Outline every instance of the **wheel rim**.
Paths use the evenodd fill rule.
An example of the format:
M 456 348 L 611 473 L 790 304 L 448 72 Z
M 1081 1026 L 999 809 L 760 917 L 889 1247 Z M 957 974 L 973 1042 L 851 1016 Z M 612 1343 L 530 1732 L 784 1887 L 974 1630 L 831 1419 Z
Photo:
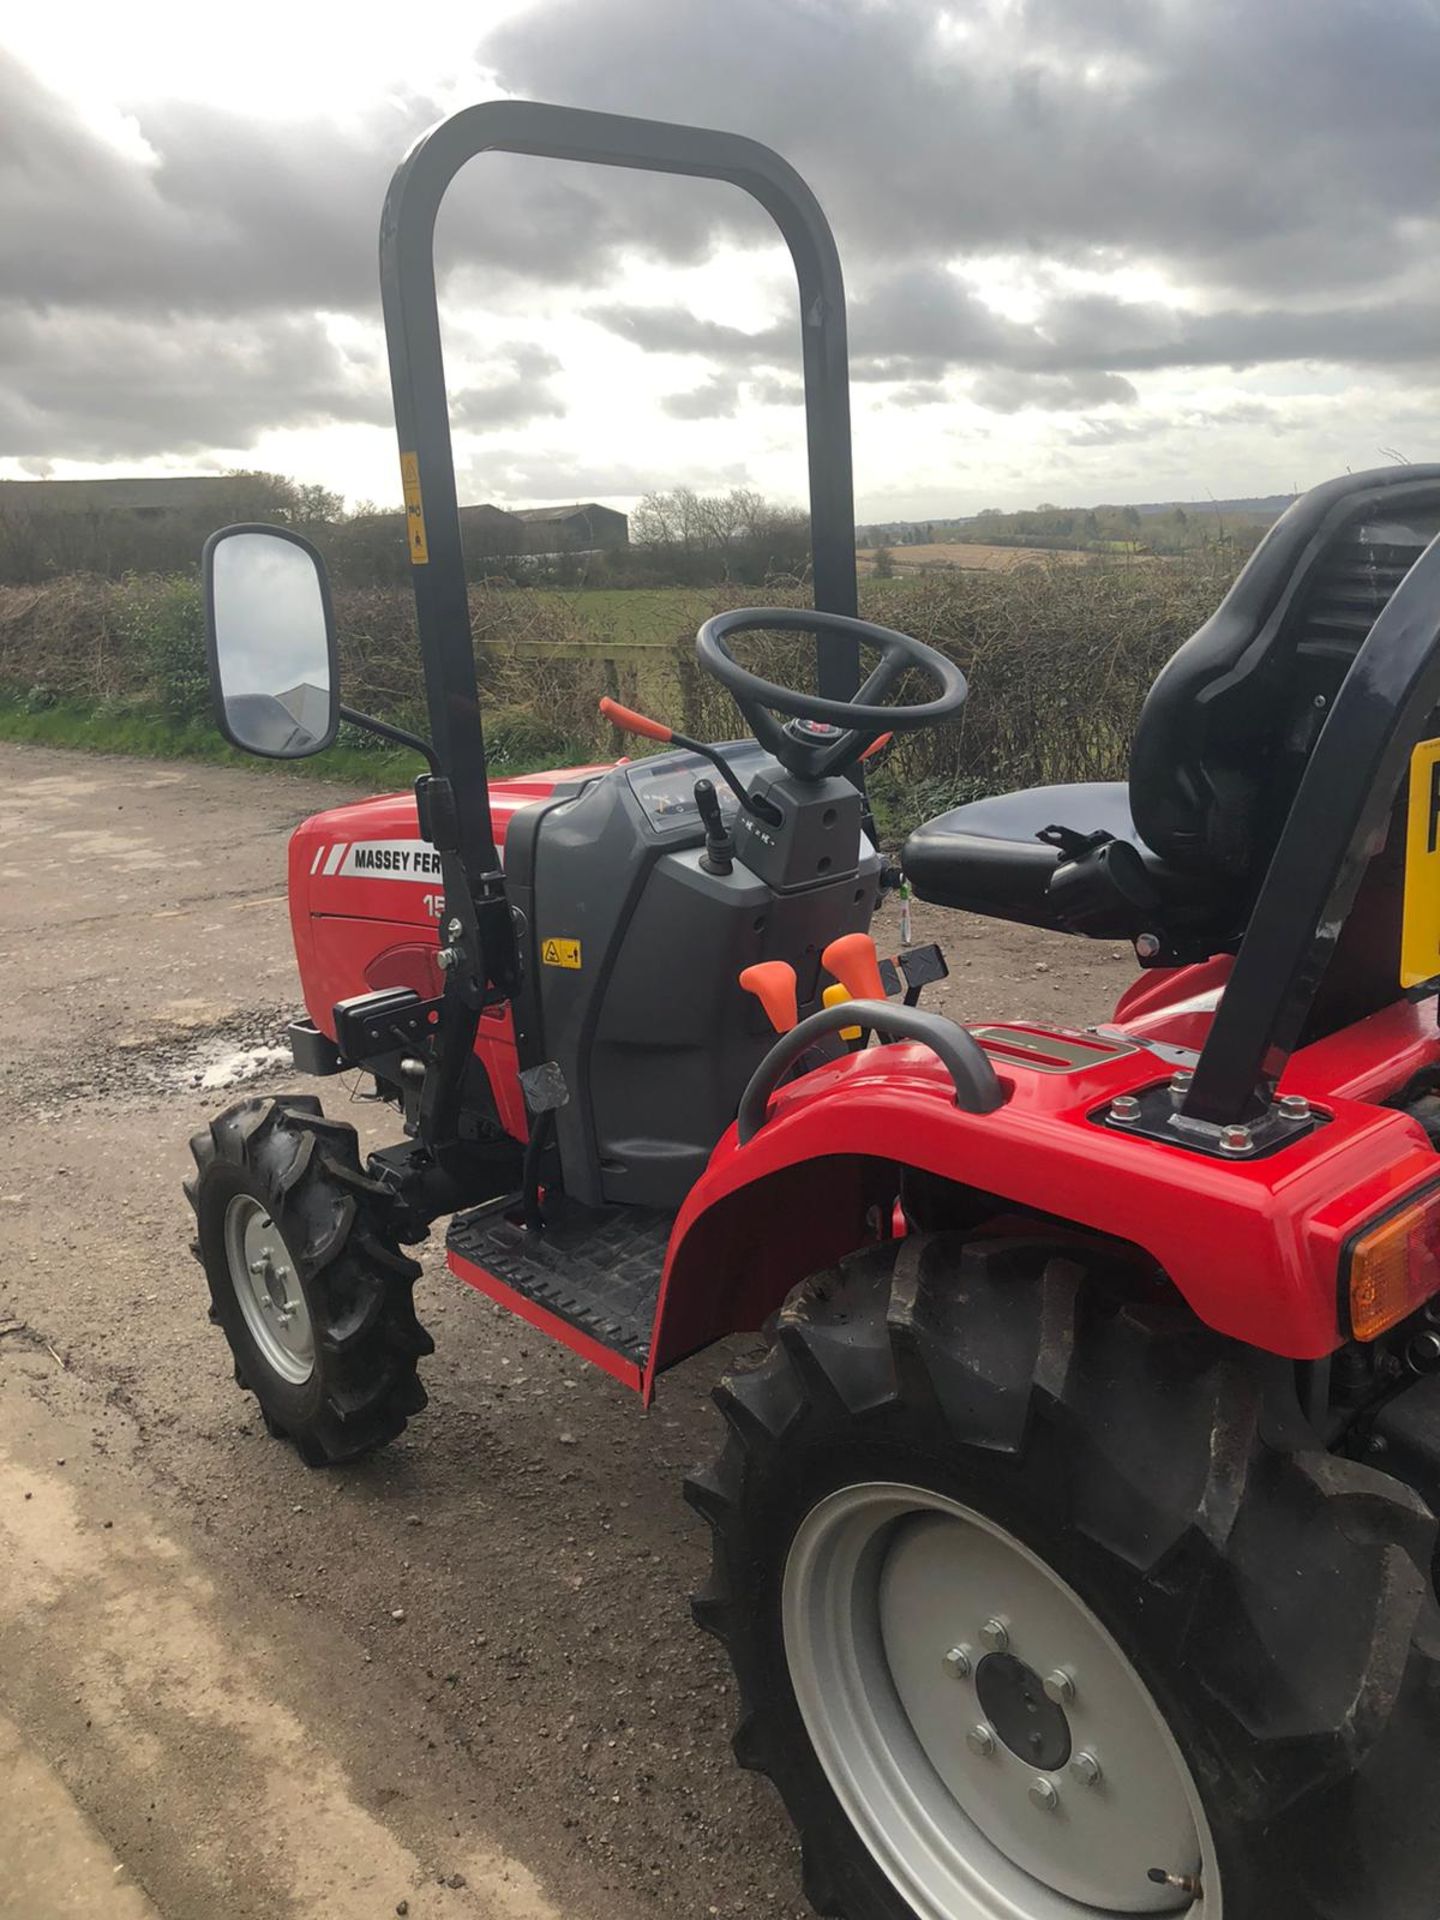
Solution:
M 314 1369 L 314 1339 L 309 1310 L 289 1251 L 268 1207 L 249 1194 L 239 1194 L 230 1200 L 225 1219 L 225 1246 L 232 1287 L 249 1332 L 265 1363 L 288 1384 L 301 1385 L 309 1379 Z
M 894 1482 L 847 1486 L 819 1502 L 800 1525 L 788 1554 L 782 1596 L 784 1643 L 794 1691 L 814 1749 L 843 1809 L 875 1859 L 921 1920 L 1096 1920 L 1100 1916 L 1187 1911 L 1193 1895 L 1148 1879 L 1151 1868 L 1202 1880 L 1206 1920 L 1221 1920 L 1221 1889 L 1213 1840 L 1194 1779 L 1155 1701 L 1121 1648 L 1081 1599 L 1031 1550 L 988 1518 L 936 1492 Z

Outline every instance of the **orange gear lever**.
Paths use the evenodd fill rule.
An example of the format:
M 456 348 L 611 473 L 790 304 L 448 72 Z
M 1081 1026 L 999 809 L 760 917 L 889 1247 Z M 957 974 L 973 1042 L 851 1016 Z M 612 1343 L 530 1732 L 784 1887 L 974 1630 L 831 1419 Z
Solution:
M 893 732 L 886 732 L 873 741 L 860 756 L 861 763 L 866 762 L 879 753 L 890 744 L 894 737 Z
M 624 706 L 605 695 L 599 702 L 599 711 L 622 731 L 667 743 L 674 737 L 672 728 Z
M 740 986 L 759 1000 L 775 1031 L 780 1034 L 789 1033 L 798 1023 L 797 975 L 793 966 L 783 961 L 766 961 L 749 966 L 738 975 Z
M 873 939 L 868 933 L 856 932 L 835 939 L 822 952 L 822 964 L 844 986 L 852 999 L 885 1001 L 887 996 L 880 972 L 877 950 Z

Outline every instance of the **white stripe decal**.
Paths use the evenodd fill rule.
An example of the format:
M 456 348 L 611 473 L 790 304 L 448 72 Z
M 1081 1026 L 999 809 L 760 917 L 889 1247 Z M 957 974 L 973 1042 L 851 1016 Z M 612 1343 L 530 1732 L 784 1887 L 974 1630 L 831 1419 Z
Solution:
M 349 843 L 338 843 L 331 850 L 325 865 L 324 871 L 327 876 L 333 875 L 341 863 Z
M 319 868 L 327 850 L 326 844 L 322 843 L 317 849 L 310 871 L 312 876 L 317 872 Z

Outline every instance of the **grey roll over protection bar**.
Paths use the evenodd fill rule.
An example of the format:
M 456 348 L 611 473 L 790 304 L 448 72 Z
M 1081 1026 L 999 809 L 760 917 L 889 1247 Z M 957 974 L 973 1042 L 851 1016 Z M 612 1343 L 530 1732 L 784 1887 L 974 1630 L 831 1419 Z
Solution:
M 916 1042 L 927 1046 L 949 1071 L 955 1090 L 955 1104 L 966 1111 L 981 1114 L 994 1111 L 1004 1103 L 1005 1093 L 987 1054 L 971 1034 L 946 1017 L 928 1011 L 877 1001 L 853 1000 L 814 1013 L 778 1040 L 752 1075 L 739 1104 L 737 1120 L 740 1145 L 748 1144 L 767 1122 L 769 1098 L 785 1068 L 820 1037 L 846 1027 L 862 1026 L 888 1038 Z

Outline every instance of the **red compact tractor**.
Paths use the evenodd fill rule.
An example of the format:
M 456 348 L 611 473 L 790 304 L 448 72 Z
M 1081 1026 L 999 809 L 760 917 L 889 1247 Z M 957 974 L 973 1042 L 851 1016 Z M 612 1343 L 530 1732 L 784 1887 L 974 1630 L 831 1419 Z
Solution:
M 922 900 L 1135 946 L 1142 970 L 1106 1025 L 955 1024 L 916 1003 L 942 964 L 932 950 L 880 966 L 867 930 L 886 874 L 870 833 L 860 762 L 880 736 L 953 717 L 967 693 L 955 664 L 911 638 L 857 620 L 843 290 L 832 234 L 806 185 L 774 154 L 744 138 L 506 102 L 465 110 L 423 139 L 397 172 L 384 210 L 380 263 L 431 738 L 423 742 L 338 707 L 331 605 L 317 554 L 279 528 L 226 528 L 206 548 L 211 663 L 222 730 L 237 745 L 280 758 L 325 749 L 340 717 L 409 739 L 431 766 L 414 790 L 314 816 L 292 838 L 288 891 L 308 1017 L 291 1030 L 300 1072 L 364 1068 L 403 1119 L 403 1139 L 360 1160 L 354 1130 L 307 1093 L 241 1100 L 195 1137 L 198 1248 L 240 1383 L 312 1465 L 349 1460 L 391 1440 L 424 1405 L 410 1246 L 444 1215 L 450 1269 L 649 1400 L 663 1371 L 735 1330 L 767 1330 L 765 1359 L 718 1385 L 724 1448 L 686 1487 L 714 1534 L 714 1574 L 694 1613 L 728 1648 L 741 1698 L 737 1756 L 772 1778 L 801 1833 L 810 1901 L 850 1920 L 1073 1920 L 1194 1910 L 1212 1920 L 1433 1920 L 1440 1911 L 1440 1643 L 1433 1565 L 1440 1478 L 1440 727 L 1440 465 L 1348 475 L 1297 500 L 1151 690 L 1127 780 L 1000 795 L 917 826 L 902 864 Z M 774 214 L 799 274 L 816 609 L 732 611 L 700 629 L 699 662 L 732 693 L 748 737 L 714 748 L 617 711 L 671 749 L 637 761 L 487 781 L 439 342 L 431 233 L 442 195 L 461 164 L 493 148 L 725 179 Z M 764 629 L 814 636 L 816 691 L 771 684 L 742 664 L 744 634 Z M 932 697 L 891 705 L 906 675 Z

